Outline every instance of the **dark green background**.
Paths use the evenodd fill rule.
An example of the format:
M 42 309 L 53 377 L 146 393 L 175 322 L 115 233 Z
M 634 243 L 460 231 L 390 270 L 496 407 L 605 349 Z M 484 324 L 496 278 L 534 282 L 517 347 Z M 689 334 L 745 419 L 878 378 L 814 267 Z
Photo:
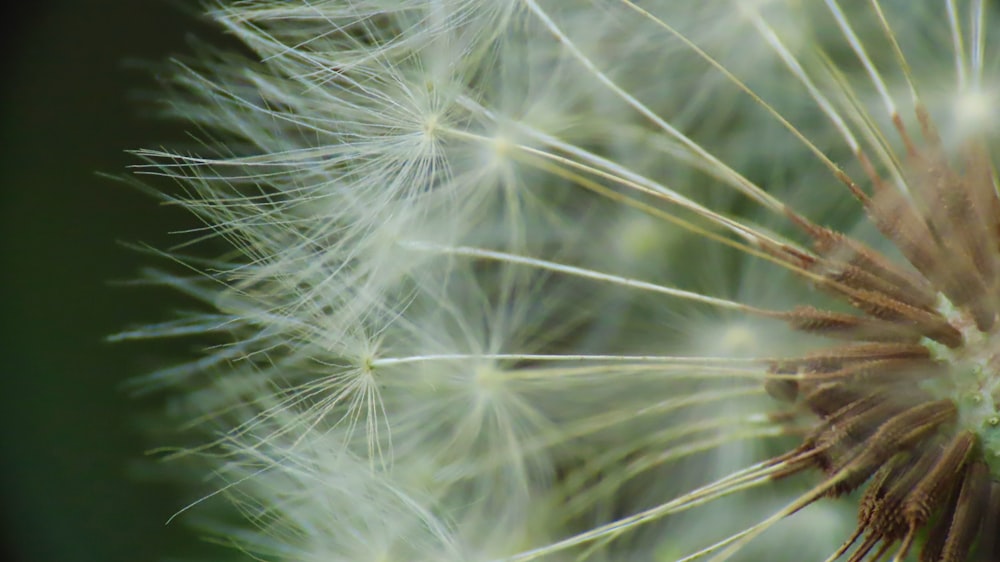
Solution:
M 137 190 L 98 176 L 96 172 L 119 173 L 133 160 L 124 149 L 164 145 L 183 138 L 182 126 L 152 118 L 152 105 L 140 98 L 157 87 L 151 71 L 131 64 L 136 61 L 158 61 L 187 52 L 191 34 L 213 41 L 213 30 L 193 17 L 198 5 L 156 0 L 68 0 L 31 3 L 19 13 L 4 15 L 0 117 L 2 187 L 0 253 L 3 358 L 0 369 L 0 485 L 1 546 L 10 561 L 134 561 L 176 559 L 208 559 L 210 550 L 184 523 L 164 524 L 189 496 L 167 484 L 136 479 L 136 462 L 150 443 L 137 428 L 140 415 L 157 407 L 156 399 L 133 400 L 121 386 L 122 381 L 155 365 L 165 352 L 157 344 L 108 344 L 103 337 L 130 324 L 164 318 L 173 297 L 161 292 L 116 286 L 110 282 L 132 278 L 151 259 L 124 247 L 121 242 L 142 242 L 165 248 L 173 241 L 167 230 L 189 227 L 191 220 L 178 210 L 163 207 Z

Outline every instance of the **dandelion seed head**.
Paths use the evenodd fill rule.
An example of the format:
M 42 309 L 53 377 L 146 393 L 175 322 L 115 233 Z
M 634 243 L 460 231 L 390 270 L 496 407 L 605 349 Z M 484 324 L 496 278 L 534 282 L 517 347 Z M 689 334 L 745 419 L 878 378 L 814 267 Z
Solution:
M 205 279 L 162 278 L 203 303 L 209 311 L 134 333 L 134 337 L 204 332 L 232 337 L 199 362 L 162 378 L 187 389 L 188 410 L 220 434 L 202 449 L 254 529 L 233 538 L 252 552 L 287 560 L 629 560 L 657 553 L 678 560 L 842 555 L 853 562 L 896 556 L 955 562 L 1000 551 L 980 522 L 1000 519 L 997 332 L 1000 328 L 1000 210 L 992 136 L 993 8 L 975 0 L 931 6 L 884 2 L 592 2 L 446 0 L 287 2 L 257 0 L 227 4 L 213 16 L 256 55 L 251 61 L 217 54 L 179 71 L 177 112 L 206 132 L 201 151 L 142 151 L 144 171 L 178 180 L 188 192 L 180 201 L 206 223 L 194 237 L 221 240 L 232 250 L 195 265 Z M 802 543 L 812 529 L 828 531 L 830 542 Z
M 732 350 L 735 352 L 745 352 L 752 348 L 759 342 L 752 328 L 746 325 L 740 324 L 735 324 L 726 327 L 719 339 L 723 349 Z
M 955 97 L 954 106 L 955 122 L 962 138 L 968 138 L 978 134 L 990 134 L 996 132 L 996 117 L 998 108 L 996 92 L 991 89 L 981 88 L 960 93 Z

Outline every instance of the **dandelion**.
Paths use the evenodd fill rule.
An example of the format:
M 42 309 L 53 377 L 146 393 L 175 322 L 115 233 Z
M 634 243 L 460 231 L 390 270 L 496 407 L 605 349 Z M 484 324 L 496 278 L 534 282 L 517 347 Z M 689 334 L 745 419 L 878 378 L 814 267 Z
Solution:
M 278 560 L 944 560 L 1000 560 L 1000 322 L 1000 200 L 994 163 L 997 107 L 994 6 L 981 1 L 855 3 L 715 0 L 694 5 L 675 2 L 497 0 L 331 0 L 319 2 L 248 0 L 219 4 L 210 15 L 253 53 L 252 58 L 210 51 L 180 66 L 170 110 L 201 130 L 199 145 L 185 150 L 140 150 L 140 173 L 174 178 L 184 190 L 175 200 L 206 223 L 193 242 L 223 240 L 229 249 L 213 259 L 174 256 L 197 273 L 151 275 L 205 303 L 204 311 L 124 334 L 120 338 L 221 334 L 227 339 L 193 363 L 148 375 L 146 383 L 175 387 L 179 415 L 216 434 L 208 443 L 176 454 L 204 458 L 221 480 L 219 491 L 181 511 L 224 496 L 247 519 L 245 528 L 216 522 L 214 532 L 254 556 Z

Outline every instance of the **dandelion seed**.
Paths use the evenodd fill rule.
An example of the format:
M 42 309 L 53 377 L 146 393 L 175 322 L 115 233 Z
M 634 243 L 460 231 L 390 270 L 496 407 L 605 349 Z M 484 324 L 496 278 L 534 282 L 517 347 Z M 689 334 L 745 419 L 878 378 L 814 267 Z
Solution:
M 159 372 L 155 380 L 189 389 L 186 410 L 221 434 L 203 448 L 229 495 L 257 529 L 222 532 L 249 552 L 284 560 L 694 560 L 699 559 L 996 560 L 1000 514 L 1000 204 L 995 167 L 995 7 L 978 0 L 931 4 L 815 2 L 576 2 L 451 0 L 284 2 L 257 0 L 226 4 L 212 15 L 256 54 L 256 62 L 225 56 L 181 68 L 176 112 L 210 135 L 200 153 L 141 151 L 141 172 L 175 178 L 188 190 L 182 203 L 205 220 L 204 237 L 223 237 L 235 251 L 210 262 L 203 281 L 164 275 L 159 279 L 211 305 L 206 313 L 123 334 L 122 338 L 228 332 L 233 340 L 192 365 Z

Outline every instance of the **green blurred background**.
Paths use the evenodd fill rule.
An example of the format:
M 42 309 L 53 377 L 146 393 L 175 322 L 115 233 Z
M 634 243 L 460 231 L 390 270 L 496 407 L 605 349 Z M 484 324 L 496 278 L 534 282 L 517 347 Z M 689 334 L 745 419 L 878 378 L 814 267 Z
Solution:
M 123 381 L 152 367 L 164 357 L 164 348 L 155 344 L 108 344 L 104 336 L 136 323 L 162 318 L 174 304 L 168 294 L 145 289 L 124 288 L 112 282 L 133 278 L 151 259 L 123 246 L 122 242 L 140 242 L 163 248 L 175 241 L 168 232 L 192 225 L 190 218 L 129 187 L 98 176 L 97 172 L 116 174 L 135 161 L 124 149 L 165 145 L 185 137 L 180 125 L 156 120 L 148 94 L 156 89 L 155 75 L 141 61 L 158 61 L 187 52 L 191 35 L 213 41 L 217 32 L 195 18 L 197 3 L 156 0 L 67 0 L 27 2 L 15 13 L 5 11 L 0 88 L 2 199 L 0 203 L 3 361 L 0 388 L 0 491 L 2 526 L 0 549 L 9 561 L 81 561 L 208 560 L 213 550 L 180 523 L 164 524 L 169 516 L 185 504 L 190 495 L 159 481 L 137 477 L 137 463 L 150 443 L 137 428 L 142 414 L 158 407 L 156 398 L 134 399 L 122 387 Z

